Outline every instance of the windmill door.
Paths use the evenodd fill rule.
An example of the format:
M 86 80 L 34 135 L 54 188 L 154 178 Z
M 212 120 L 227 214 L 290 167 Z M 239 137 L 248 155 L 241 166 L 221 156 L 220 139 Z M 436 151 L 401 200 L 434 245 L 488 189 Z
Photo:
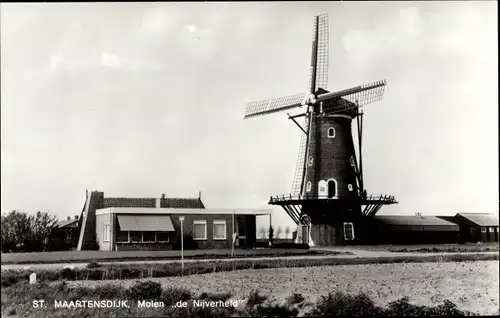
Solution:
M 331 180 L 329 181 L 328 182 L 328 198 L 332 198 L 336 196 L 336 186 L 335 181 Z

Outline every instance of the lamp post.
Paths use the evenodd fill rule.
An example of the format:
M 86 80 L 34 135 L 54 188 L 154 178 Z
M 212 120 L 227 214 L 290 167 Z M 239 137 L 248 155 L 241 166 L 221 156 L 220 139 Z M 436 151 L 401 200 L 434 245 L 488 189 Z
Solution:
M 183 275 L 184 268 L 183 251 L 183 226 L 184 216 L 180 216 L 179 219 L 181 223 L 181 257 L 182 275 Z

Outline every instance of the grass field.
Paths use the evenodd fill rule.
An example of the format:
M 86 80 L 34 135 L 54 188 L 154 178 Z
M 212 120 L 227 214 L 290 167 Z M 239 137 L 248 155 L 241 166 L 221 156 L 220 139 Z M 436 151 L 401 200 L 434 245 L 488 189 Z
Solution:
M 68 251 L 64 252 L 48 252 L 26 253 L 1 253 L 1 264 L 19 264 L 82 263 L 93 261 L 117 261 L 150 260 L 158 260 L 181 259 L 181 251 L 116 251 L 112 252 L 100 251 Z M 233 256 L 238 258 L 249 257 L 278 256 L 311 255 L 328 254 L 328 251 L 321 252 L 304 249 L 276 249 L 267 248 L 263 249 L 236 249 Z M 215 258 L 231 258 L 231 249 L 220 249 L 218 250 L 190 250 L 184 251 L 184 259 L 190 259 Z M 347 251 L 342 253 L 348 253 Z
M 338 291 L 350 294 L 365 293 L 379 306 L 406 296 L 416 305 L 436 306 L 448 298 L 460 308 L 485 315 L 498 313 L 499 303 L 499 261 L 478 261 L 473 262 L 415 263 L 348 265 L 295 268 L 280 268 L 237 271 L 164 278 L 148 278 L 159 283 L 164 287 L 183 286 L 198 293 L 208 292 L 231 293 L 237 298 L 244 298 L 250 289 L 258 289 L 265 295 L 271 296 L 278 303 L 284 302 L 286 297 L 293 293 L 300 293 L 312 301 L 317 301 L 320 295 Z M 116 283 L 126 288 L 131 286 L 137 280 L 123 280 L 119 281 L 69 281 L 70 286 L 93 287 L 111 283 Z

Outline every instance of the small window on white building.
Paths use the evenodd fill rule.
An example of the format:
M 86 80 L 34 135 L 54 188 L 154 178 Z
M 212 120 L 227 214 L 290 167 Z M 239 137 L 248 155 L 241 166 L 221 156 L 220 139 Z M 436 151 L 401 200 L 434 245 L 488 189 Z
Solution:
M 481 229 L 481 233 L 486 233 L 487 232 L 486 227 L 482 227 Z
M 103 242 L 109 242 L 110 232 L 110 224 L 104 224 L 103 227 Z
M 309 166 L 312 166 L 313 165 L 313 161 L 314 161 L 312 156 L 310 156 L 309 159 Z
M 329 127 L 331 128 L 328 128 L 328 138 L 335 138 L 335 129 L 333 127 Z
M 130 242 L 142 242 L 142 232 L 138 231 L 130 231 Z
M 226 240 L 226 221 L 224 220 L 214 220 L 213 223 L 213 239 L 216 240 Z
M 353 223 L 349 222 L 344 222 L 343 226 L 344 228 L 344 239 L 347 240 L 354 240 L 354 230 Z
M 353 168 L 355 166 L 355 162 L 353 157 L 350 157 L 350 164 Z
M 196 240 L 206 240 L 207 238 L 207 228 L 206 221 L 204 220 L 195 220 L 193 224 L 193 239 Z
M 312 183 L 309 181 L 308 180 L 306 187 L 306 191 L 309 192 L 310 192 L 312 187 Z
M 145 231 L 143 232 L 142 233 L 142 242 L 155 242 L 155 232 Z
M 348 189 L 349 191 L 353 191 L 353 187 L 352 184 L 348 184 Z
M 116 242 L 118 243 L 129 242 L 129 232 L 127 231 L 122 231 L 118 230 L 116 233 Z
M 169 238 L 169 233 L 167 232 L 156 232 L 156 242 L 164 243 L 168 243 L 170 241 Z

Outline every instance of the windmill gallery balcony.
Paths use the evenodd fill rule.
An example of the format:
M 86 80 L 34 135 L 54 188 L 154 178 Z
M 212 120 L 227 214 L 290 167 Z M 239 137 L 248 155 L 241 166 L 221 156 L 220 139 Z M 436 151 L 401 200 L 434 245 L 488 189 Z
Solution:
M 291 203 L 291 201 L 295 201 L 297 204 L 301 201 L 310 200 L 338 200 L 345 199 L 340 196 L 330 197 L 326 195 L 309 194 L 303 195 L 293 195 L 290 194 L 286 195 L 271 196 L 268 204 L 272 204 L 279 205 L 284 202 Z M 390 195 L 376 194 L 372 194 L 364 198 L 357 197 L 356 200 L 360 200 L 362 205 L 373 203 L 378 203 L 378 202 L 386 204 L 397 203 L 394 196 Z

